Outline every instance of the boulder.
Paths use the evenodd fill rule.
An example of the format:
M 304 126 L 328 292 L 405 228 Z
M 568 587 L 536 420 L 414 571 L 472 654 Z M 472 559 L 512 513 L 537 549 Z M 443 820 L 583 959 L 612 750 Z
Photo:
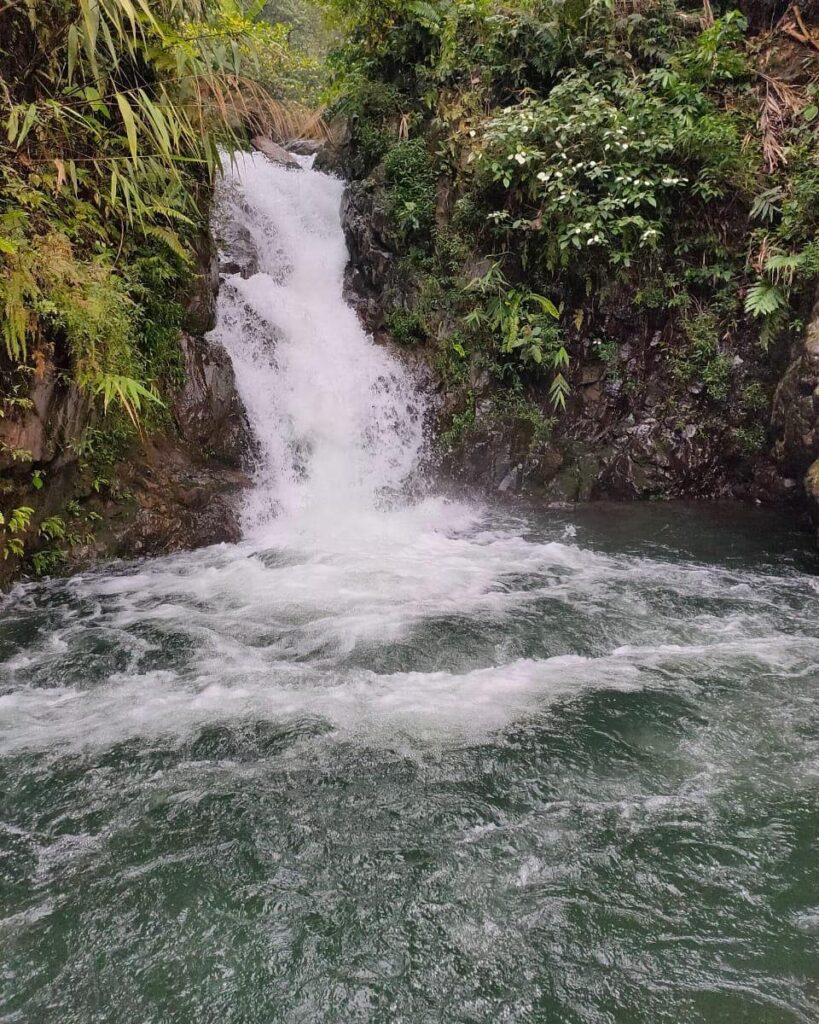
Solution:
M 808 510 L 814 529 L 817 541 L 819 544 L 819 458 L 811 464 L 806 473 L 803 480 L 804 493 L 807 500 Z
M 289 152 L 304 156 L 315 156 L 322 148 L 324 144 L 323 140 L 313 139 L 303 139 L 299 138 L 288 142 L 287 148 Z
M 803 337 L 797 343 L 791 355 L 791 360 L 777 388 L 774 398 L 771 424 L 776 436 L 774 455 L 782 473 L 790 477 L 803 478 L 819 455 L 819 297 L 818 293 Z
M 272 139 L 259 135 L 252 137 L 251 142 L 255 149 L 264 154 L 267 158 L 273 162 L 294 170 L 302 170 L 301 165 L 295 156 L 280 145 L 275 143 Z

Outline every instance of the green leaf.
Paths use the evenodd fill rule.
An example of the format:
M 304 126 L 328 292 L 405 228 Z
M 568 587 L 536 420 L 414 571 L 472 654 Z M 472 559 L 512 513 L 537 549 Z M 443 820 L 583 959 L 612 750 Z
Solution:
M 75 24 L 69 26 L 67 37 L 68 61 L 68 81 L 70 85 L 73 82 L 79 48 L 79 34 Z
M 777 286 L 765 280 L 760 280 L 749 289 L 745 301 L 745 311 L 756 318 L 768 316 L 776 312 L 786 304 L 785 296 Z
M 101 396 L 103 400 L 103 408 L 106 413 L 112 401 L 118 401 L 136 427 L 139 428 L 143 399 L 162 407 L 163 403 L 156 393 L 148 388 L 136 379 L 123 375 L 108 373 L 98 373 L 92 381 L 91 386 L 94 394 Z
M 13 145 L 19 130 L 19 122 L 20 106 L 16 105 L 12 107 L 10 115 L 7 122 L 7 137 L 9 142 Z
M 137 133 L 136 122 L 133 110 L 127 98 L 121 92 L 115 92 L 115 98 L 117 103 L 125 126 L 129 148 L 135 164 L 138 160 Z
M 170 229 L 155 225 L 146 225 L 142 228 L 145 234 L 156 238 L 162 242 L 181 260 L 186 264 L 190 264 L 192 259 L 190 252 L 184 247 L 176 233 Z
M 87 0 L 79 0 L 82 17 L 82 41 L 87 57 L 95 76 L 99 75 L 96 57 L 97 36 L 99 27 L 99 6 L 96 2 L 91 6 Z
M 819 107 L 815 104 L 811 104 L 803 109 L 802 113 L 803 119 L 807 122 L 814 120 L 819 112 Z
M 37 105 L 34 103 L 30 103 L 27 109 L 19 134 L 16 139 L 16 147 L 18 148 L 22 145 L 35 122 L 37 115 Z
M 530 299 L 538 304 L 544 312 L 555 319 L 559 319 L 559 312 L 556 306 L 551 300 L 544 296 L 533 293 L 531 293 L 529 297 Z
M 770 275 L 775 283 L 783 282 L 790 287 L 797 272 L 806 262 L 804 253 L 774 253 L 765 261 L 765 272 Z
M 750 211 L 750 215 L 751 219 L 772 221 L 780 210 L 778 204 L 782 197 L 782 188 L 776 187 L 761 193 L 755 198 Z

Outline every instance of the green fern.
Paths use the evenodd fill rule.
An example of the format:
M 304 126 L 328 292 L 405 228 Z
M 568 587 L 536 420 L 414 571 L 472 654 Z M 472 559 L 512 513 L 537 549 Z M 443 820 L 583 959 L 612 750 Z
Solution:
M 423 0 L 413 0 L 407 6 L 407 11 L 425 27 L 438 28 L 441 23 L 441 13 L 434 5 Z
M 776 284 L 783 284 L 787 287 L 791 286 L 798 271 L 804 267 L 806 261 L 804 253 L 778 253 L 769 257 L 765 263 L 765 271 Z
M 760 280 L 749 288 L 745 301 L 745 312 L 756 318 L 768 317 L 776 313 L 787 305 L 787 301 L 785 295 L 777 285 L 765 280 Z
M 765 221 L 769 222 L 773 221 L 780 211 L 779 204 L 783 195 L 783 190 L 779 187 L 775 187 L 767 190 L 761 193 L 755 198 L 751 207 L 750 214 L 751 219 Z

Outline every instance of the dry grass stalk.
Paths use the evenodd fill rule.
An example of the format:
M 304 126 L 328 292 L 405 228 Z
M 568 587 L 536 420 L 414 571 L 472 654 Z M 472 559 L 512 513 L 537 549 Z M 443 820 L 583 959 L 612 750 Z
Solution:
M 780 31 L 797 41 L 818 51 L 819 51 L 819 40 L 811 29 L 805 23 L 798 5 L 792 4 L 780 20 L 776 27 L 776 31 Z
M 771 174 L 778 166 L 786 164 L 785 149 L 781 140 L 785 128 L 790 118 L 800 111 L 805 103 L 804 90 L 788 83 L 781 79 L 759 72 L 764 84 L 761 99 L 759 125 L 766 170 Z
M 658 6 L 658 0 L 615 0 L 614 11 L 616 18 L 622 18 L 634 14 L 643 14 L 652 9 Z
M 750 248 L 747 259 L 747 265 L 751 267 L 756 273 L 761 275 L 764 269 L 766 263 L 770 255 L 770 246 L 768 236 L 764 235 L 756 252 Z

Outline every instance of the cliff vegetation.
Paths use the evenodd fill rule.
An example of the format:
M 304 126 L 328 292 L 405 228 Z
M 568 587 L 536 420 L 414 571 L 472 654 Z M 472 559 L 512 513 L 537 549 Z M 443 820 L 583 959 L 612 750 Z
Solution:
M 180 428 L 174 407 L 187 379 L 205 371 L 192 339 L 208 328 L 212 267 L 206 226 L 211 185 L 223 156 L 245 146 L 255 132 L 289 138 L 312 126 L 319 62 L 299 34 L 297 3 L 281 13 L 260 1 L 246 7 L 229 0 L 7 0 L 0 5 L 0 468 L 0 578 L 21 565 L 38 572 L 58 567 L 74 550 L 91 546 L 101 518 L 99 498 L 128 503 L 130 463 L 141 461 L 148 436 L 154 441 Z
M 689 3 L 672 0 L 447 0 L 443 2 L 337 0 L 347 39 L 336 58 L 348 135 L 338 157 L 353 182 L 345 215 L 354 261 L 351 283 L 368 323 L 433 364 L 442 394 L 442 448 L 454 471 L 505 486 L 526 484 L 558 497 L 740 496 L 776 501 L 801 492 L 801 478 L 815 457 L 812 366 L 786 373 L 800 359 L 819 272 L 817 126 L 819 122 L 819 39 L 810 5 Z

